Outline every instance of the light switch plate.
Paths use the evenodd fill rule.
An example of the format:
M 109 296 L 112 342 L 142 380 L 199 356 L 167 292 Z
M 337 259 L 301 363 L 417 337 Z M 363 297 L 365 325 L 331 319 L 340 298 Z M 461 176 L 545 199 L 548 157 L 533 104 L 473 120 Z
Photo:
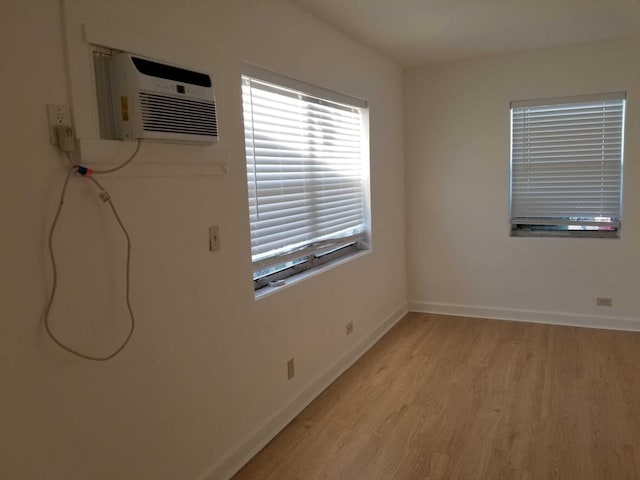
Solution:
M 220 251 L 220 233 L 219 226 L 211 226 L 209 229 L 209 246 L 211 252 Z

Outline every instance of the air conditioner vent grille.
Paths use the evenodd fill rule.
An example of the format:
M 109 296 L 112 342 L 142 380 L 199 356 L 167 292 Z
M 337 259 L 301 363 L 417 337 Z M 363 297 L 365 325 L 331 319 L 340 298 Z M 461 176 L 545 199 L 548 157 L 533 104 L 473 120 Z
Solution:
M 218 137 L 218 133 L 215 103 L 184 98 L 160 95 L 144 92 L 140 92 L 139 96 L 142 116 L 143 128 L 146 131 L 164 132 Z

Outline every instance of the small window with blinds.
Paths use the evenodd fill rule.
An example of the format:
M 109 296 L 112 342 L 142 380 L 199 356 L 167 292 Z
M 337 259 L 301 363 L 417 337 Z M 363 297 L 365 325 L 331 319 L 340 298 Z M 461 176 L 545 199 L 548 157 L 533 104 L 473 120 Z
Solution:
M 511 103 L 511 231 L 513 236 L 548 236 L 618 237 L 621 226 L 621 210 L 625 101 L 625 93 L 607 94 Z
M 285 278 L 365 248 L 368 229 L 368 151 L 365 122 L 366 102 L 252 67 L 242 78 L 243 107 L 254 287 L 258 289 L 265 286 L 282 284 Z

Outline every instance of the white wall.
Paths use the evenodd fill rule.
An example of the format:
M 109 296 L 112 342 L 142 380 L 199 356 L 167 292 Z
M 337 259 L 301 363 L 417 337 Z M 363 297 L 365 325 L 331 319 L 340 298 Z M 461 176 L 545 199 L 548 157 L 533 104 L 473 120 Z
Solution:
M 409 300 L 411 309 L 494 317 L 640 329 L 640 248 L 640 122 L 640 38 L 626 40 L 541 50 L 411 69 L 405 72 L 405 141 L 407 185 L 407 227 Z M 625 153 L 623 230 L 621 239 L 509 238 L 509 101 L 625 90 L 628 94 Z M 613 297 L 613 308 L 595 307 L 596 296 Z
M 401 71 L 397 66 L 352 41 L 284 0 L 187 1 L 69 0 L 65 16 L 71 51 L 71 98 L 67 88 L 61 9 L 56 0 L 11 1 L 0 4 L 0 88 L 2 92 L 0 186 L 1 199 L 0 340 L 0 477 L 10 479 L 173 479 L 222 478 L 289 419 L 310 397 L 406 310 Z M 47 231 L 66 169 L 62 158 L 48 142 L 45 103 L 73 104 L 78 134 L 88 138 L 97 130 L 89 93 L 88 48 L 81 44 L 83 23 L 137 52 L 214 73 L 222 143 L 209 149 L 212 161 L 228 161 L 228 176 L 155 176 L 150 165 L 145 176 L 118 176 L 104 179 L 133 239 L 132 295 L 138 323 L 131 345 L 116 359 L 101 365 L 77 359 L 54 346 L 42 331 L 42 313 L 51 279 L 45 248 Z M 373 252 L 256 302 L 252 291 L 239 72 L 245 61 L 315 84 L 370 100 Z M 127 327 L 122 301 L 124 242 L 107 211 L 87 186 L 79 179 L 72 183 L 56 242 L 62 277 L 59 300 L 53 311 L 52 327 L 75 347 L 103 354 L 122 337 Z M 178 162 L 198 153 L 177 146 L 143 145 L 138 162 Z M 220 225 L 222 250 L 214 255 L 208 251 L 208 226 Z M 296 378 L 286 381 L 286 360 L 296 359 Z M 354 320 L 355 333 L 346 338 L 344 328 L 348 320 Z M 113 149 L 122 159 L 131 146 Z

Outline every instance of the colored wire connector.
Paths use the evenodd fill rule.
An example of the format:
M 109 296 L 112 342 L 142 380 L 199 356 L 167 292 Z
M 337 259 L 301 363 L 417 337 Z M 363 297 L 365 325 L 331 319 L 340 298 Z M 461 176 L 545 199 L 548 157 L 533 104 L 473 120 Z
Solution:
M 93 170 L 86 167 L 80 165 L 76 165 L 74 168 L 79 175 L 84 176 L 91 177 L 93 173 Z

